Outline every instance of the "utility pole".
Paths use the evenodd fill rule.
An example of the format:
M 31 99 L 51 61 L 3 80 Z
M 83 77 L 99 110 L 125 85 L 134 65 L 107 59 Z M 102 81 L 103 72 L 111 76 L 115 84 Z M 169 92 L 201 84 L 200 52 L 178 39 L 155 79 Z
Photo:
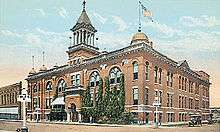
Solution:
M 20 96 L 19 94 L 18 101 L 22 103 L 23 103 L 23 124 L 21 128 L 21 132 L 28 132 L 28 129 L 26 125 L 26 102 L 31 102 L 31 99 L 27 92 L 28 91 L 24 88 L 23 87 L 21 94 Z

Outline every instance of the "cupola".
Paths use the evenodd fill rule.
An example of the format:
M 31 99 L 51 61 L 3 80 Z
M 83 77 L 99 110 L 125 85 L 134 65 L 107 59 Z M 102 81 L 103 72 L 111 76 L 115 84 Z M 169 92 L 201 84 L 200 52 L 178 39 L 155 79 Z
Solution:
M 149 40 L 146 34 L 142 32 L 141 31 L 140 29 L 138 32 L 134 34 L 131 41 L 131 45 L 139 43 L 144 43 L 152 47 L 153 45 L 154 44 L 150 41 Z

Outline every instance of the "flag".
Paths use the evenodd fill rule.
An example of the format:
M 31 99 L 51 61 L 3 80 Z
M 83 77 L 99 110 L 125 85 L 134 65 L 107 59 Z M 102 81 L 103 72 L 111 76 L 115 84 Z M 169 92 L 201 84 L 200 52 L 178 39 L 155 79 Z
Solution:
M 151 11 L 146 8 L 141 2 L 140 0 L 139 3 L 142 9 L 142 14 L 143 12 L 144 17 L 149 17 L 147 18 L 153 22 L 153 20 L 152 16 L 153 16 Z
M 144 16 L 147 17 L 152 17 L 152 13 L 148 10 L 144 10 L 143 13 Z

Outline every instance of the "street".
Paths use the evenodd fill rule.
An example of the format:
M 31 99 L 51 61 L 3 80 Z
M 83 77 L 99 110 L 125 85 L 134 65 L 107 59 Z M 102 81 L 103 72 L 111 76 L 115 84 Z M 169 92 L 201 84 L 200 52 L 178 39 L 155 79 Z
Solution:
M 203 127 L 185 127 L 187 126 L 181 127 L 160 127 L 159 129 L 155 129 L 150 127 L 136 125 L 120 126 L 93 126 L 83 125 L 63 124 L 55 124 L 35 123 L 27 123 L 30 132 L 57 132 L 55 131 L 64 132 L 94 132 L 92 131 L 99 132 L 144 132 L 148 131 L 149 132 L 178 132 L 189 132 L 220 132 L 220 124 L 206 125 L 201 126 Z M 23 124 L 20 122 L 10 122 L 0 121 L 0 132 L 14 131 L 19 127 Z

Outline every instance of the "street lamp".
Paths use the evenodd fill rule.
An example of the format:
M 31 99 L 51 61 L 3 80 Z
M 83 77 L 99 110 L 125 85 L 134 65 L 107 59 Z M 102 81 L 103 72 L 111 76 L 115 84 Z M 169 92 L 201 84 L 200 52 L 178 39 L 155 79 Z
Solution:
M 156 112 L 155 110 L 156 116 L 156 121 L 154 125 L 155 128 L 158 128 L 158 108 L 159 108 L 161 104 L 159 100 L 159 97 L 155 97 L 153 104 L 154 107 L 155 105 Z
M 21 94 L 20 96 L 19 94 L 17 101 L 18 99 L 18 101 L 23 103 L 23 125 L 21 129 L 22 132 L 28 132 L 28 129 L 26 125 L 26 106 L 25 102 L 31 102 L 31 99 L 27 92 L 28 91 L 24 88 L 23 87 Z

